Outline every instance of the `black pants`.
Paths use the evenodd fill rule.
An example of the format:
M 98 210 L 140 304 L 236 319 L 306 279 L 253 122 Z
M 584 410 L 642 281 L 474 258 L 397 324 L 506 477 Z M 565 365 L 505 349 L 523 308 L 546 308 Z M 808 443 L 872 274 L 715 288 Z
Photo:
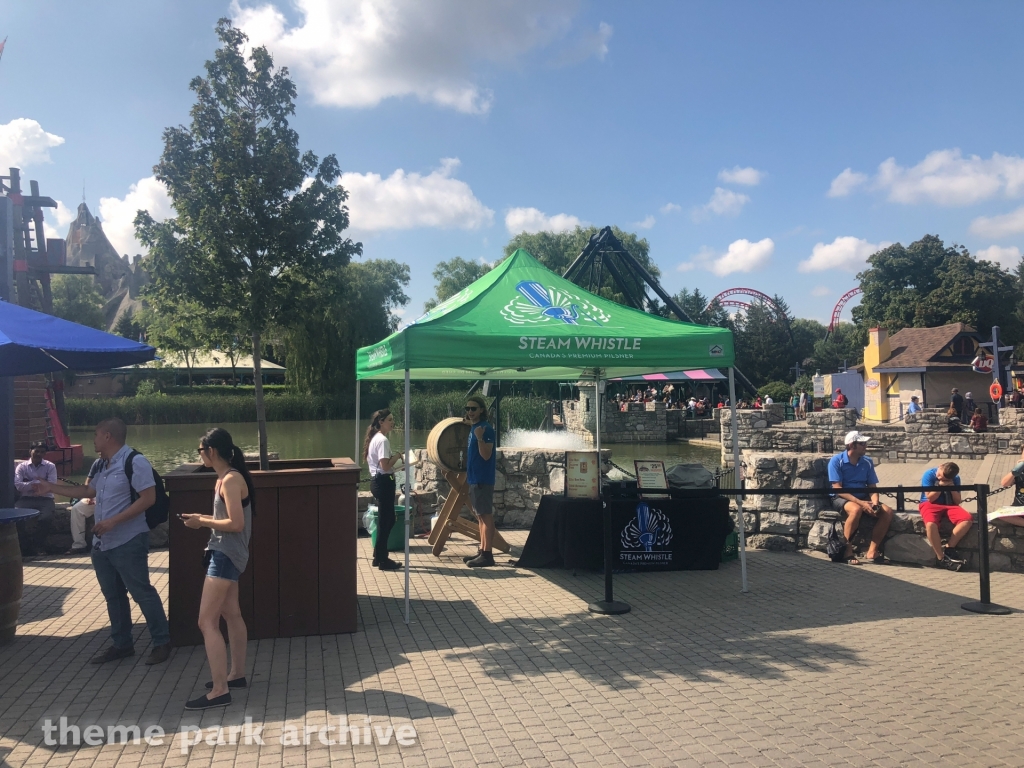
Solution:
M 388 558 L 388 539 L 396 521 L 395 504 L 396 481 L 394 475 L 379 473 L 372 478 L 370 488 L 377 502 L 378 510 L 377 535 L 376 544 L 374 548 L 374 559 L 381 563 Z

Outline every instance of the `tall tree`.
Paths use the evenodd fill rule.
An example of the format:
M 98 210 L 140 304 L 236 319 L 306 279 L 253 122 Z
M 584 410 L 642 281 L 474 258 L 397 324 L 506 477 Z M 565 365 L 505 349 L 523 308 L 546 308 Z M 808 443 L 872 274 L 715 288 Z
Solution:
M 906 247 L 898 243 L 880 251 L 869 258 L 869 268 L 858 275 L 863 293 L 860 304 L 853 309 L 854 320 L 860 327 L 882 326 L 893 332 L 905 327 L 933 327 L 954 322 L 962 322 L 985 334 L 992 325 L 999 325 L 1007 341 L 1020 341 L 1024 330 L 1017 312 L 1021 294 L 1018 278 L 992 262 L 975 260 L 965 247 L 947 246 L 936 236 L 928 235 Z
M 164 133 L 164 151 L 154 173 L 170 193 L 176 217 L 160 224 L 142 210 L 135 219 L 137 236 L 150 250 L 151 291 L 169 301 L 184 300 L 231 312 L 251 339 L 253 357 L 261 468 L 268 469 L 265 408 L 261 374 L 263 336 L 271 326 L 284 324 L 302 305 L 301 300 L 329 270 L 345 265 L 362 247 L 341 235 L 349 222 L 345 191 L 337 182 L 341 171 L 333 154 L 320 162 L 312 152 L 300 153 L 298 135 L 288 123 L 294 113 L 296 90 L 286 68 L 276 70 L 266 47 L 256 47 L 246 56 L 247 37 L 224 18 L 216 24 L 221 46 L 205 67 L 206 77 L 194 77 L 189 86 L 196 96 L 189 127 L 168 128 Z
M 352 391 L 355 373 L 355 355 L 358 348 L 377 342 L 397 329 L 400 318 L 392 311 L 404 306 L 410 301 L 404 291 L 410 280 L 408 265 L 388 260 L 354 261 L 332 271 L 321 281 L 316 292 L 309 297 L 303 312 L 296 315 L 285 331 L 290 386 L 302 391 L 323 394 Z
M 706 296 L 698 289 L 691 290 L 684 288 L 673 297 L 673 298 L 680 307 L 695 323 L 723 327 L 730 327 L 730 317 L 727 311 L 716 301 L 712 302 L 712 297 Z
M 867 331 L 866 326 L 856 326 L 850 323 L 841 322 L 834 330 L 827 341 L 823 337 L 815 343 L 811 359 L 810 370 L 825 373 L 836 372 L 842 366 L 853 366 L 863 361 L 864 348 L 867 343 Z
M 585 228 L 578 226 L 571 232 L 553 232 L 521 233 L 514 236 L 504 248 L 504 256 L 508 257 L 518 248 L 524 248 L 549 269 L 561 276 L 586 246 L 591 237 L 600 230 L 593 226 Z M 660 269 L 650 260 L 648 240 L 612 226 L 613 234 L 620 240 L 627 251 L 655 278 L 660 277 Z M 622 304 L 628 304 L 626 297 L 616 285 L 609 271 L 605 269 L 598 294 Z M 631 292 L 635 295 L 641 295 L 644 285 L 638 278 L 630 281 Z M 630 280 L 629 276 L 624 275 L 624 280 Z
M 193 385 L 193 371 L 199 354 L 210 346 L 211 340 L 205 309 L 195 302 L 182 302 L 164 312 L 147 309 L 141 313 L 140 322 L 146 324 L 149 341 L 167 356 L 181 361 L 187 369 L 189 387 Z
M 772 381 L 793 379 L 790 370 L 795 353 L 787 322 L 788 317 L 766 302 L 758 300 L 752 303 L 748 311 L 737 315 L 735 335 L 737 366 L 757 387 Z M 788 309 L 783 302 L 783 312 Z M 777 302 L 782 300 L 775 296 Z
M 52 277 L 51 287 L 53 302 L 53 314 L 58 317 L 102 330 L 107 328 L 103 310 L 104 300 L 92 276 L 84 275 L 69 275 L 59 274 Z
M 492 266 L 485 263 L 470 261 L 457 256 L 447 261 L 439 262 L 432 273 L 436 283 L 434 297 L 424 303 L 424 308 L 427 312 L 456 294 L 491 270 Z

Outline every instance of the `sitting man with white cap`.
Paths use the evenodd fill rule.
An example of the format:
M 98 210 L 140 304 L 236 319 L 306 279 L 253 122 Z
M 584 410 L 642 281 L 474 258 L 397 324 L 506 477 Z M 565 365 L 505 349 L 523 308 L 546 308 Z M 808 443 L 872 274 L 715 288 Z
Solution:
M 876 563 L 885 562 L 880 547 L 893 519 L 893 509 L 879 502 L 878 493 L 869 493 L 865 490 L 831 494 L 834 510 L 845 515 L 844 534 L 847 541 L 847 562 L 858 565 L 852 545 L 852 539 L 858 528 L 863 515 L 867 515 L 876 519 L 867 556 L 869 560 Z M 877 487 L 878 481 L 871 459 L 866 456 L 868 437 L 856 431 L 850 431 L 844 439 L 846 450 L 832 457 L 828 466 L 829 480 L 833 488 L 871 489 Z

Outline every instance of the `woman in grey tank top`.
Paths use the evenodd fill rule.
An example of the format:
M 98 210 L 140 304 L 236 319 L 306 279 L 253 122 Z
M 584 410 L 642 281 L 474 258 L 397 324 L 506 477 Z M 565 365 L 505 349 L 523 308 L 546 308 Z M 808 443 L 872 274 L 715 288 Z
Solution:
M 188 528 L 210 527 L 210 538 L 206 553 L 207 573 L 203 589 L 198 623 L 203 635 L 212 677 L 206 686 L 210 692 L 187 702 L 186 710 L 199 710 L 229 705 L 231 701 L 230 689 L 247 687 L 245 674 L 247 631 L 240 609 L 238 580 L 247 565 L 254 503 L 254 487 L 242 453 L 226 430 L 214 427 L 202 437 L 198 451 L 203 464 L 217 473 L 212 515 L 185 514 L 181 516 Z M 229 671 L 226 646 L 220 628 L 221 617 L 226 621 L 231 654 Z

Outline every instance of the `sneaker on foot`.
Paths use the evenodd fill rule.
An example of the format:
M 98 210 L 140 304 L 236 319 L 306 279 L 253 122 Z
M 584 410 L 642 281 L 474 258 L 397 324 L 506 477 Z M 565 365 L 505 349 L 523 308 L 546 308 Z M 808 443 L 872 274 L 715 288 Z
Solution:
M 477 550 L 476 554 L 465 556 L 463 558 L 464 563 L 468 563 L 473 560 L 479 557 L 483 552 L 483 550 Z
M 402 567 L 401 564 L 396 561 L 392 560 L 389 558 L 377 564 L 378 569 L 386 571 L 398 570 Z
M 965 564 L 965 560 L 956 559 L 952 558 L 948 553 L 945 553 L 942 560 L 938 562 L 938 566 L 953 571 L 960 571 Z
M 121 649 L 111 646 L 91 659 L 91 663 L 96 664 L 101 664 L 129 657 L 134 656 L 135 652 L 133 647 L 129 647 Z
M 495 562 L 492 553 L 488 551 L 482 551 L 477 557 L 467 562 L 468 567 L 490 567 L 495 565 Z

